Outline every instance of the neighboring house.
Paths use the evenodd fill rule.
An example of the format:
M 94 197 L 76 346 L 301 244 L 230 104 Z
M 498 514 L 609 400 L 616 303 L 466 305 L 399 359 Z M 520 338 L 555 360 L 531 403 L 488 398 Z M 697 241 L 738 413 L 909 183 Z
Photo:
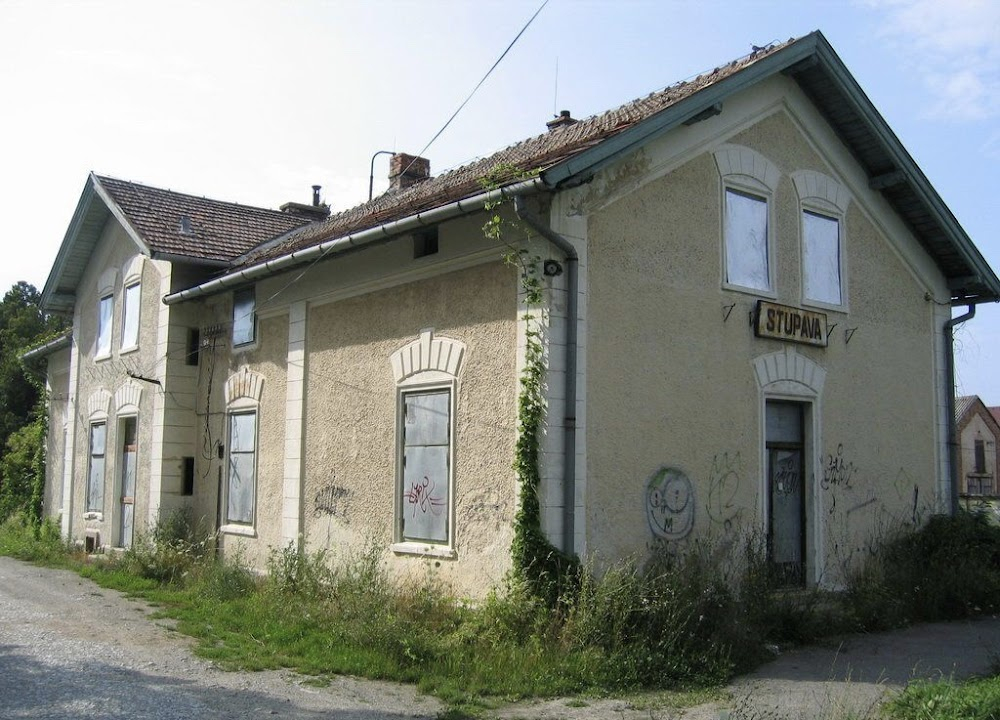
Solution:
M 520 369 L 537 325 L 548 368 L 543 387 L 548 412 L 541 433 L 541 526 L 556 546 L 600 564 L 701 538 L 721 542 L 754 530 L 765 533 L 770 560 L 790 584 L 840 585 L 846 567 L 890 527 L 951 509 L 953 476 L 952 308 L 1000 299 L 999 280 L 822 36 L 813 32 L 581 122 L 563 112 L 542 135 L 432 179 L 426 159 L 394 155 L 389 192 L 363 205 L 309 225 L 267 210 L 218 234 L 232 243 L 202 262 L 200 235 L 185 235 L 184 219 L 208 201 L 169 194 L 179 205 L 127 204 L 125 194 L 161 196 L 163 191 L 92 177 L 43 294 L 44 309 L 74 313 L 73 342 L 49 360 L 60 403 L 53 403 L 50 463 L 63 484 L 48 506 L 74 540 L 120 545 L 130 496 L 143 529 L 170 508 L 187 507 L 219 533 L 222 551 L 263 567 L 269 551 L 289 545 L 341 555 L 374 546 L 395 571 L 422 573 L 429 562 L 462 593 L 481 596 L 507 572 L 519 489 L 514 471 Z M 527 307 L 518 270 L 500 259 L 511 247 L 539 269 L 542 305 Z M 482 229 L 495 212 L 510 222 L 500 248 Z M 137 331 L 129 314 L 133 295 L 142 296 Z M 219 214 L 252 210 L 218 203 Z M 140 217 L 163 232 L 144 232 Z
M 959 492 L 968 499 L 978 499 L 998 495 L 997 479 L 1000 468 L 997 450 L 997 444 L 1000 439 L 1000 425 L 994 415 L 978 396 L 964 396 L 956 398 L 956 427 L 960 449 L 958 474 L 961 479 Z

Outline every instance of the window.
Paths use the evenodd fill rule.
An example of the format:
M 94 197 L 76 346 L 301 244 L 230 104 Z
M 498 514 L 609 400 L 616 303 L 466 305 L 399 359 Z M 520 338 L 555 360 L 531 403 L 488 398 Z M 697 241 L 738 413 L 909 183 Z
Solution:
M 105 356 L 110 355 L 111 345 L 111 331 L 113 308 L 113 295 L 108 295 L 101 298 L 99 302 L 99 309 L 96 356 Z
M 256 438 L 257 412 L 242 412 L 229 414 L 229 453 L 226 516 L 226 522 L 247 525 L 252 524 L 254 517 L 256 462 Z
M 402 422 L 401 441 L 402 466 L 400 536 L 404 542 L 423 542 L 446 544 L 449 540 L 450 496 L 451 391 L 448 387 L 424 391 L 404 392 L 401 399 Z
M 974 440 L 974 452 L 975 468 L 974 472 L 978 474 L 986 474 L 985 447 L 985 442 L 980 439 Z
M 87 489 L 86 511 L 91 512 L 101 512 L 103 508 L 106 438 L 106 432 L 107 426 L 105 422 L 92 423 L 90 430 L 90 456 Z
M 235 292 L 233 298 L 233 330 L 232 341 L 234 346 L 246 345 L 255 341 L 255 299 L 253 287 Z
M 842 305 L 840 223 L 838 219 L 804 209 L 802 217 L 803 257 L 803 280 L 805 300 L 834 305 Z
M 771 290 L 768 231 L 768 204 L 766 198 L 726 187 L 725 192 L 725 223 L 724 227 L 726 266 L 726 284 L 766 291 Z
M 181 494 L 184 496 L 192 496 L 194 492 L 195 464 L 195 457 L 183 457 L 182 476 L 182 490 Z
M 123 313 L 121 343 L 121 349 L 131 349 L 138 346 L 139 326 L 140 284 L 136 283 L 125 287 L 123 301 Z

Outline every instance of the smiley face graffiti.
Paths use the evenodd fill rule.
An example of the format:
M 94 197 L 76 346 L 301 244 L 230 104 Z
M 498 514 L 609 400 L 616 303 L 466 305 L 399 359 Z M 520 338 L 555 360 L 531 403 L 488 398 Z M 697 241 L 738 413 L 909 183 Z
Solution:
M 693 528 L 696 504 L 694 498 L 694 490 L 686 474 L 675 468 L 661 467 L 650 478 L 647 484 L 646 499 L 646 515 L 652 532 L 658 537 L 670 540 L 678 540 L 687 536 Z

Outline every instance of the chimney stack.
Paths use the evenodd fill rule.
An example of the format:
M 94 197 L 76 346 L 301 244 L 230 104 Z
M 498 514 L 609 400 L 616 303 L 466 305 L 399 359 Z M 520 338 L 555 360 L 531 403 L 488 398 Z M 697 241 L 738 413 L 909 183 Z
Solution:
M 549 131 L 550 132 L 563 127 L 567 127 L 579 121 L 571 117 L 570 111 L 566 110 L 561 110 L 558 116 L 551 120 L 547 121 L 546 125 Z
M 430 178 L 430 163 L 428 159 L 403 153 L 398 153 L 391 156 L 389 171 L 390 190 L 402 190 Z
M 320 202 L 321 185 L 312 185 L 312 205 L 293 202 L 288 202 L 280 206 L 279 211 L 312 221 L 323 220 L 330 216 L 330 209 L 328 205 Z

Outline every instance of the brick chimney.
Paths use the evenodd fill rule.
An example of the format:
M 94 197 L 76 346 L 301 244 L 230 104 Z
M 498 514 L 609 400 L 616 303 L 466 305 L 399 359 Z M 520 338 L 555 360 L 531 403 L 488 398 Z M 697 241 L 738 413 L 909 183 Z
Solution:
M 428 159 L 401 153 L 397 153 L 392 156 L 390 160 L 389 172 L 390 190 L 402 190 L 430 178 L 430 163 Z
M 313 184 L 312 189 L 313 192 L 311 205 L 293 202 L 288 202 L 280 206 L 279 211 L 312 221 L 321 220 L 326 219 L 330 214 L 330 207 L 326 204 L 320 202 L 320 194 L 321 186 Z
M 549 131 L 550 132 L 563 127 L 567 127 L 579 121 L 571 117 L 570 111 L 566 110 L 562 110 L 557 117 L 551 120 L 547 121 L 546 125 Z

